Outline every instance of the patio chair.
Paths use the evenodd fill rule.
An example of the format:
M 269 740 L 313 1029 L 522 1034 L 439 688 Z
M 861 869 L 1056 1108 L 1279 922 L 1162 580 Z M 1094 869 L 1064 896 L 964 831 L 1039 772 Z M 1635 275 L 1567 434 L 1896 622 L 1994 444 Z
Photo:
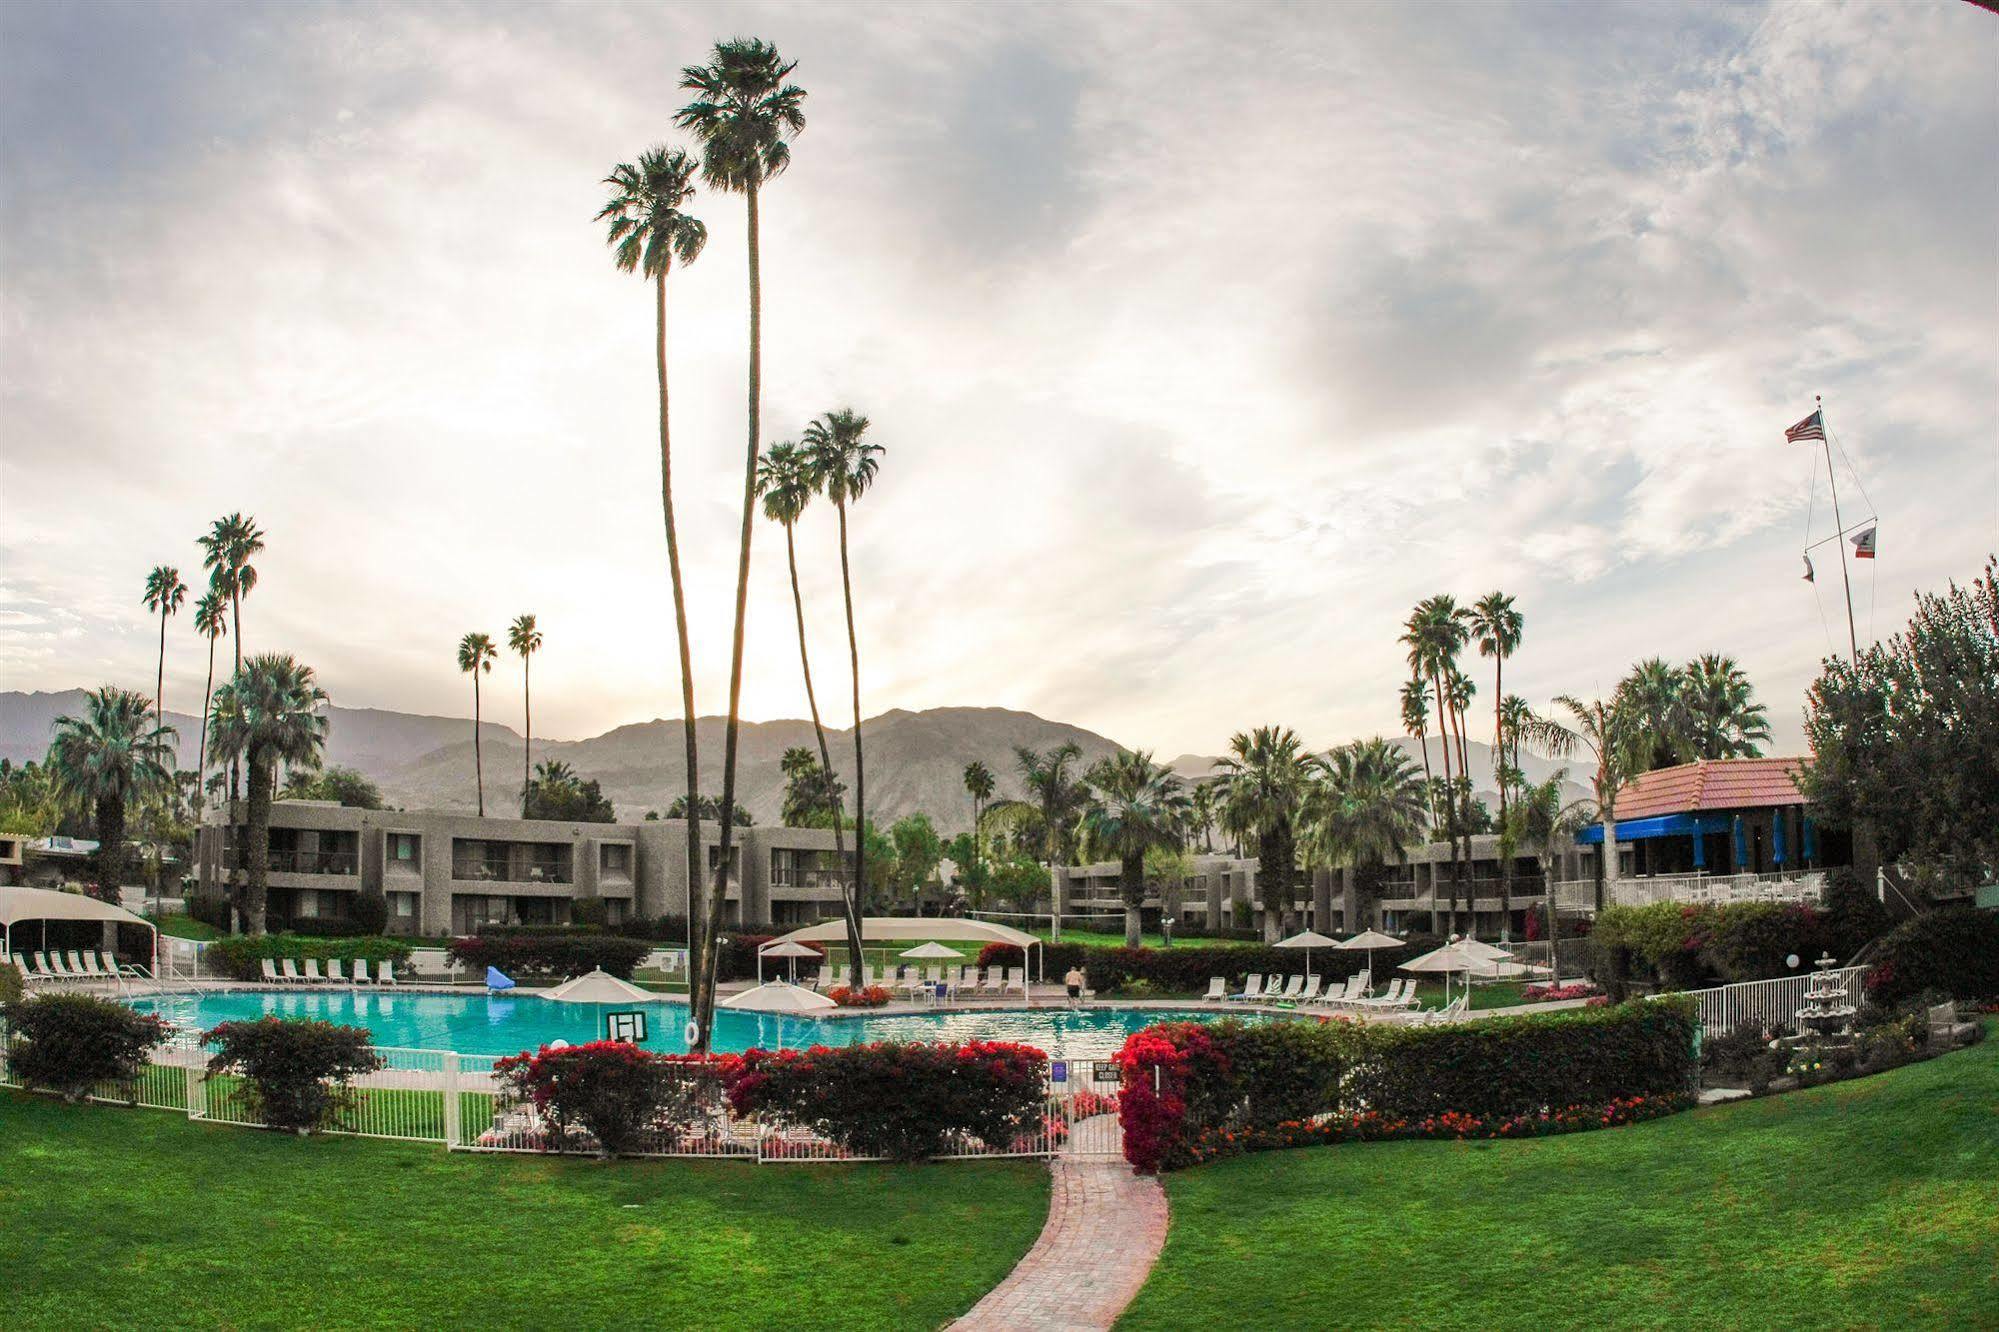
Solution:
M 347 976 L 343 973 L 339 959 L 328 959 L 325 964 L 325 979 L 330 982 L 344 984 L 350 983 Z
M 307 978 L 300 973 L 292 958 L 281 959 L 281 978 L 285 981 L 293 983 L 301 983 Z
M 35 974 L 31 969 L 25 955 L 16 953 L 11 955 L 12 964 L 20 975 L 25 979 L 33 979 Z
M 282 979 L 278 973 L 274 961 L 268 958 L 259 959 L 260 977 L 262 981 L 272 984 L 278 984 Z
M 985 995 L 1004 991 L 1002 969 L 997 967 L 982 968 L 978 992 Z
M 383 985 L 397 985 L 401 984 L 394 974 L 393 964 L 391 960 L 384 958 L 377 965 L 377 981 Z
M 1253 1001 L 1258 999 L 1262 996 L 1263 984 L 1263 977 L 1261 973 L 1252 973 L 1247 978 L 1245 986 L 1241 992 L 1226 997 L 1231 1000 L 1242 1001 Z
M 60 952 L 43 953 L 38 951 L 35 956 L 43 976 L 48 979 L 63 981 L 73 979 L 61 957 Z
M 117 979 L 116 971 L 106 971 L 101 964 L 98 952 L 94 950 L 85 950 L 82 954 L 83 969 L 86 975 L 93 979 Z
M 1225 1001 L 1227 997 L 1226 977 L 1212 977 L 1207 992 L 1203 997 L 1204 1001 Z
M 326 978 L 321 969 L 318 958 L 304 958 L 304 979 L 311 983 L 324 983 Z
M 1028 993 L 1028 984 L 1025 966 L 1007 968 L 1005 983 L 1003 991 L 1016 989 L 1025 997 Z
M 89 974 L 80 958 L 78 950 L 66 950 L 66 959 L 70 974 L 75 978 L 80 980 L 89 978 Z
M 356 985 L 371 983 L 367 960 L 358 958 L 352 961 L 352 983 Z
M 1361 999 L 1364 995 L 1363 978 L 1359 973 L 1348 978 L 1339 988 L 1327 990 L 1320 1000 L 1321 1005 L 1336 1007 L 1347 1007 Z
M 1292 975 L 1288 979 L 1281 994 L 1274 996 L 1278 1001 L 1295 1001 L 1302 992 L 1305 983 L 1303 975 Z M 1274 997 L 1266 993 L 1266 1000 Z
M 1319 995 L 1322 983 L 1322 978 L 1315 974 L 1307 976 L 1304 988 L 1297 997 L 1297 1001 L 1301 1004 L 1313 1002 Z

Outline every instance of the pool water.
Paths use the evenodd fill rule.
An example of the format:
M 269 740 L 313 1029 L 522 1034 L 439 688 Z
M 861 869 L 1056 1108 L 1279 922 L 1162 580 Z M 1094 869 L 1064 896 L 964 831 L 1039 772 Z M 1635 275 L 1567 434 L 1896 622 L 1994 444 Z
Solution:
M 222 1022 L 272 1016 L 318 1019 L 369 1028 L 378 1046 L 450 1050 L 465 1054 L 503 1055 L 534 1049 L 560 1038 L 576 1045 L 604 1036 L 605 1013 L 629 1008 L 559 1003 L 528 995 L 446 994 L 332 991 L 194 993 L 134 999 L 132 1005 L 180 1025 L 210 1028 Z M 884 1040 L 960 1041 L 974 1039 L 1018 1041 L 1070 1058 L 1101 1058 L 1116 1053 L 1130 1033 L 1161 1021 L 1215 1018 L 1213 1010 L 1048 1007 L 1029 1009 L 969 1010 L 828 1020 L 717 1009 L 714 1048 L 719 1052 L 826 1045 L 838 1046 Z M 634 1006 L 646 1012 L 649 1048 L 665 1052 L 685 1052 L 686 1003 L 665 1000 Z

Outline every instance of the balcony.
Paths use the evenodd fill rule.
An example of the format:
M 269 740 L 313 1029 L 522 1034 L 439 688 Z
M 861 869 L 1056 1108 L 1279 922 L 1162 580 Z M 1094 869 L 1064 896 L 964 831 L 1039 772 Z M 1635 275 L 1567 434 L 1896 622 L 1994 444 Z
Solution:
M 771 885 L 775 889 L 806 890 L 839 889 L 842 885 L 842 877 L 838 871 L 827 869 L 781 869 L 774 872 Z
M 1605 885 L 1607 902 L 1617 905 L 1642 906 L 1663 902 L 1694 904 L 1724 904 L 1752 901 L 1818 903 L 1823 897 L 1826 872 L 1819 870 L 1759 874 L 1714 875 L 1700 874 L 1679 874 L 1621 878 Z M 1595 911 L 1596 887 L 1593 880 L 1564 881 L 1554 885 L 1557 904 L 1562 908 L 1585 912 Z
M 572 882 L 568 865 L 560 860 L 530 859 L 454 859 L 451 876 L 454 880 L 481 883 L 509 882 L 514 883 L 565 885 Z
M 269 851 L 269 868 L 272 873 L 318 875 L 354 876 L 359 874 L 359 855 L 350 851 L 274 850 Z

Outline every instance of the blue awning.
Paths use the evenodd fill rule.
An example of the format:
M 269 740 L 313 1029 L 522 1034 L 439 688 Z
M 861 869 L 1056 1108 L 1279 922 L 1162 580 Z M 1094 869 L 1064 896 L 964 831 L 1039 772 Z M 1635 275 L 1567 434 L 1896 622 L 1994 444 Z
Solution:
M 1725 833 L 1730 829 L 1732 816 L 1725 814 L 1707 814 L 1701 815 L 1673 814 L 1633 820 L 1619 820 L 1615 828 L 1618 842 L 1628 842 L 1659 837 Z M 1601 822 L 1584 828 L 1577 833 L 1575 839 L 1578 845 L 1600 845 L 1604 839 Z

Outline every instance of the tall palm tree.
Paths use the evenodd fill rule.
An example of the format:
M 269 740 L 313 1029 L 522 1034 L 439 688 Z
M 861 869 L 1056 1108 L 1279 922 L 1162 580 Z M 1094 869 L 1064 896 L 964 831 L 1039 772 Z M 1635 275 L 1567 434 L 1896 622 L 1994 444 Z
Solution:
M 854 727 L 855 811 L 854 893 L 850 894 L 850 935 L 858 965 L 860 893 L 865 882 L 865 775 L 858 647 L 849 556 L 848 509 L 864 495 L 876 478 L 884 448 L 864 439 L 870 421 L 849 409 L 839 409 L 809 423 L 803 433 L 802 477 L 810 489 L 823 492 L 836 509 L 846 625 L 849 639 Z
M 182 608 L 188 590 L 175 567 L 162 565 L 154 568 L 147 576 L 144 587 L 143 602 L 145 608 L 160 615 L 160 627 L 155 702 L 157 723 L 164 727 L 164 654 L 167 619 Z
M 141 694 L 106 685 L 87 694 L 81 717 L 59 716 L 53 724 L 53 738 L 44 767 L 58 798 L 93 811 L 98 841 L 96 897 L 116 904 L 124 876 L 127 809 L 135 801 L 172 790 L 174 730 L 148 716 L 151 702 Z
M 475 775 L 478 793 L 478 816 L 483 818 L 483 766 L 482 759 L 480 674 L 491 672 L 493 663 L 499 653 L 488 635 L 474 632 L 466 634 L 460 641 L 457 652 L 458 668 L 472 676 L 475 695 L 474 737 L 475 745 Z
M 524 743 L 522 809 L 525 818 L 532 770 L 531 759 L 532 726 L 531 717 L 530 658 L 542 647 L 543 637 L 536 625 L 536 617 L 532 615 L 520 615 L 510 624 L 507 636 L 509 648 L 521 656 L 523 663 L 524 718 Z
M 1463 615 L 1451 595 L 1439 594 L 1420 601 L 1407 621 L 1402 639 L 1413 671 L 1430 677 L 1431 697 L 1436 701 L 1442 732 L 1444 764 L 1445 834 L 1450 844 L 1452 870 L 1449 900 L 1449 928 L 1455 932 L 1465 862 L 1460 853 L 1459 830 L 1468 820 L 1468 799 L 1464 799 L 1452 765 L 1453 730 L 1461 736 L 1460 719 L 1452 705 L 1453 697 L 1466 697 L 1456 662 L 1467 638 Z M 1462 774 L 1465 752 L 1460 741 L 1457 772 Z M 1464 855 L 1468 857 L 1468 831 Z
M 1638 661 L 1617 687 L 1615 697 L 1620 708 L 1627 713 L 1637 734 L 1643 737 L 1643 766 L 1634 771 L 1641 772 L 1682 763 L 1692 757 L 1685 692 L 1685 678 L 1681 670 L 1657 656 Z
M 251 561 L 265 548 L 264 534 L 252 517 L 233 512 L 212 522 L 209 532 L 198 540 L 204 551 L 204 566 L 209 570 L 211 589 L 227 598 L 230 607 L 234 642 L 234 661 L 232 675 L 240 675 L 243 667 L 243 643 L 241 623 L 241 603 L 257 586 L 258 573 Z M 238 798 L 239 766 L 232 758 L 229 777 L 229 798 L 232 803 Z
M 1292 903 L 1296 865 L 1296 824 L 1314 778 L 1315 764 L 1295 732 L 1288 727 L 1266 726 L 1232 736 L 1229 753 L 1215 762 L 1220 786 L 1219 809 L 1222 829 L 1241 839 L 1255 838 L 1258 848 L 1257 884 L 1263 902 L 1265 940 L 1273 942 L 1279 937 L 1282 914 Z
M 702 146 L 702 177 L 712 187 L 746 196 L 749 303 L 747 434 L 729 704 L 726 728 L 721 809 L 734 805 L 743 659 L 761 404 L 761 303 L 759 206 L 762 187 L 785 170 L 791 161 L 790 139 L 804 130 L 803 89 L 786 82 L 796 63 L 783 61 L 774 46 L 758 39 L 733 39 L 716 44 L 707 65 L 684 67 L 680 86 L 696 96 L 676 114 L 676 124 L 693 133 Z M 725 902 L 734 825 L 725 819 L 701 945 L 696 951 L 692 1003 L 696 1053 L 708 1049 L 716 978 L 713 964 Z
M 1470 609 L 1466 624 L 1482 656 L 1493 658 L 1495 671 L 1493 768 L 1498 790 L 1498 819 L 1501 830 L 1506 830 L 1509 780 L 1506 761 L 1505 695 L 1503 685 L 1504 661 L 1518 649 L 1524 629 L 1524 617 L 1515 607 L 1513 597 L 1496 590 L 1477 600 Z M 1502 940 L 1510 936 L 1510 894 L 1513 858 L 1502 847 L 1500 892 L 1501 896 Z
M 1520 745 L 1523 731 L 1533 723 L 1534 717 L 1526 700 L 1518 695 L 1506 695 L 1500 706 L 1500 733 L 1503 743 L 1503 760 L 1511 782 L 1517 784 L 1525 780 L 1520 765 Z
M 674 262 L 690 265 L 705 247 L 706 227 L 684 210 L 694 194 L 692 161 L 684 151 L 655 147 L 641 154 L 636 166 L 619 163 L 604 181 L 614 192 L 596 218 L 608 222 L 607 243 L 613 248 L 615 265 L 623 272 L 639 272 L 654 284 L 656 322 L 655 341 L 662 506 L 680 666 L 687 819 L 685 853 L 690 909 L 690 950 L 694 897 L 701 880 L 700 801 L 697 735 L 689 633 L 673 497 L 666 324 L 666 279 Z
M 1075 849 L 1074 825 L 1089 797 L 1089 788 L 1076 769 L 1082 750 L 1073 742 L 1066 742 L 1042 754 L 1023 746 L 1015 746 L 1016 765 L 1031 804 L 1037 809 L 1044 857 L 1051 870 L 1072 863 Z
M 1412 671 L 1412 676 L 1401 688 L 1401 719 L 1406 733 L 1420 741 L 1429 825 L 1434 827 L 1440 824 L 1431 784 L 1434 780 L 1428 744 L 1429 700 L 1428 688 L 1419 672 Z
M 1559 958 L 1556 952 L 1557 928 L 1557 906 L 1552 884 L 1552 869 L 1561 841 L 1589 822 L 1596 807 L 1588 800 L 1566 801 L 1563 790 L 1568 775 L 1566 769 L 1559 769 L 1541 784 L 1521 784 L 1519 800 L 1510 812 L 1509 840 L 1530 849 L 1540 864 L 1551 966 L 1550 979 L 1557 981 Z
M 1571 719 L 1566 725 L 1553 719 L 1539 719 L 1528 740 L 1558 758 L 1586 752 L 1596 763 L 1593 781 L 1596 809 L 1600 812 L 1604 838 L 1599 856 L 1601 879 L 1597 905 L 1601 909 L 1620 873 L 1615 833 L 1616 823 L 1615 801 L 1619 788 L 1631 776 L 1648 770 L 1647 760 L 1652 740 L 1639 719 L 1615 698 L 1608 704 L 1600 700 L 1584 701 L 1572 695 L 1559 695 L 1554 701 Z
M 782 441 L 771 444 L 759 461 L 756 482 L 765 515 L 783 528 L 803 678 L 821 766 L 829 783 L 833 781 L 829 745 L 817 703 L 811 671 L 795 548 L 795 526 L 817 491 L 810 456 L 794 442 Z M 835 799 L 833 806 L 836 863 L 842 875 L 842 902 L 853 966 L 863 966 L 858 873 L 850 882 L 845 876 L 847 861 L 842 803 Z M 857 715 L 856 741 L 859 736 Z
M 1212 854 L 1214 850 L 1212 836 L 1218 810 L 1218 788 L 1212 780 L 1200 780 L 1192 785 L 1189 801 L 1189 823 L 1190 841 L 1195 837 L 1199 838 L 1205 853 Z
M 995 778 L 990 768 L 981 761 L 976 760 L 966 766 L 963 772 L 963 785 L 973 803 L 972 847 L 974 855 L 974 868 L 980 863 L 980 830 L 985 802 L 990 800 L 996 788 Z
M 1126 947 L 1138 947 L 1141 941 L 1142 907 L 1145 890 L 1144 865 L 1147 853 L 1155 848 L 1179 849 L 1188 801 L 1181 778 L 1156 764 L 1148 752 L 1121 751 L 1093 766 L 1087 777 L 1096 794 L 1079 819 L 1078 830 L 1082 842 L 1096 854 L 1106 854 L 1120 861 L 1120 894 L 1124 908 Z
M 1755 700 L 1754 690 L 1746 674 L 1730 656 L 1704 653 L 1682 669 L 1682 712 L 1687 728 L 1687 744 L 1693 758 L 1722 759 L 1757 757 L 1770 738 L 1767 709 Z
M 1409 844 L 1424 835 L 1427 783 L 1404 750 L 1383 737 L 1354 741 L 1333 750 L 1317 766 L 1317 778 L 1308 790 L 1300 816 L 1300 844 L 1308 863 L 1349 867 L 1359 889 L 1363 872 L 1403 856 Z M 1357 928 L 1357 917 L 1348 920 L 1348 926 Z
M 197 756 L 197 772 L 204 775 L 208 766 L 207 739 L 210 704 L 214 688 L 215 640 L 227 633 L 226 598 L 212 589 L 195 602 L 194 627 L 208 640 L 208 660 L 207 681 L 204 692 L 201 730 Z M 198 778 L 193 796 L 195 811 L 199 813 L 203 797 L 202 782 Z
M 321 763 L 328 722 L 321 710 L 328 696 L 317 684 L 312 669 L 283 654 L 263 654 L 250 659 L 242 672 L 217 690 L 212 745 L 216 754 L 240 759 L 248 774 L 248 813 L 244 839 L 248 874 L 240 910 L 252 935 L 265 932 L 271 807 L 280 763 L 290 772 L 317 770 Z

